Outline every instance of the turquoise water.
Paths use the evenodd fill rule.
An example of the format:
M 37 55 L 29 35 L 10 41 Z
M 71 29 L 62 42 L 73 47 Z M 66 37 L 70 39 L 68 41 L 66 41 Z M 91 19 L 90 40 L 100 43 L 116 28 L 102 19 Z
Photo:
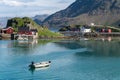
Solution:
M 8 41 L 1 40 L 0 43 L 0 80 L 120 80 L 120 41 L 94 41 L 47 41 L 40 41 L 26 42 L 16 41 L 12 41 L 6 40 Z M 32 62 L 30 61 L 39 62 L 43 61 L 47 61 L 51 59 L 52 63 L 49 67 L 33 70 L 29 70 L 28 65 Z

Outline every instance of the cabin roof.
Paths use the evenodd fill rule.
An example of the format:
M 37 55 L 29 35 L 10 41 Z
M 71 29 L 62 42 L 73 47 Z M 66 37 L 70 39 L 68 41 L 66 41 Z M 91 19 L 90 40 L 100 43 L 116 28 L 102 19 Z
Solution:
M 2 29 L 3 30 L 7 30 L 11 28 L 12 29 L 14 28 L 11 27 L 7 27 Z
M 29 31 L 29 27 L 23 26 L 25 27 L 20 27 L 19 26 L 18 31 Z

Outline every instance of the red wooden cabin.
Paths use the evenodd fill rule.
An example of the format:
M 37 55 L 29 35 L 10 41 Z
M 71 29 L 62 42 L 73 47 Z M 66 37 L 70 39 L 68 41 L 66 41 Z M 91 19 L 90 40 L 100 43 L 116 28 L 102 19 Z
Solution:
M 12 27 L 7 27 L 9 28 L 4 28 L 2 29 L 2 33 L 9 34 L 13 34 L 14 30 Z

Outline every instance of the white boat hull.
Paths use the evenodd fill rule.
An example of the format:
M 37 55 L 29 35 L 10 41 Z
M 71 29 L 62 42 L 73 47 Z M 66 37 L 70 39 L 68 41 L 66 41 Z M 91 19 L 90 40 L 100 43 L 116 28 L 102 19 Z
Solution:
M 50 66 L 51 62 L 52 61 L 48 61 L 46 62 L 35 63 L 35 64 L 28 66 L 31 68 L 41 68 Z

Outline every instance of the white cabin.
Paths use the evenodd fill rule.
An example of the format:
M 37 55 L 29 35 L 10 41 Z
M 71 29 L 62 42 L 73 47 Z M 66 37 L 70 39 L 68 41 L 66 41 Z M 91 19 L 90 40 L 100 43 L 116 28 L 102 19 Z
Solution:
M 91 28 L 89 27 L 81 27 L 80 30 L 82 33 L 90 33 L 91 32 Z

